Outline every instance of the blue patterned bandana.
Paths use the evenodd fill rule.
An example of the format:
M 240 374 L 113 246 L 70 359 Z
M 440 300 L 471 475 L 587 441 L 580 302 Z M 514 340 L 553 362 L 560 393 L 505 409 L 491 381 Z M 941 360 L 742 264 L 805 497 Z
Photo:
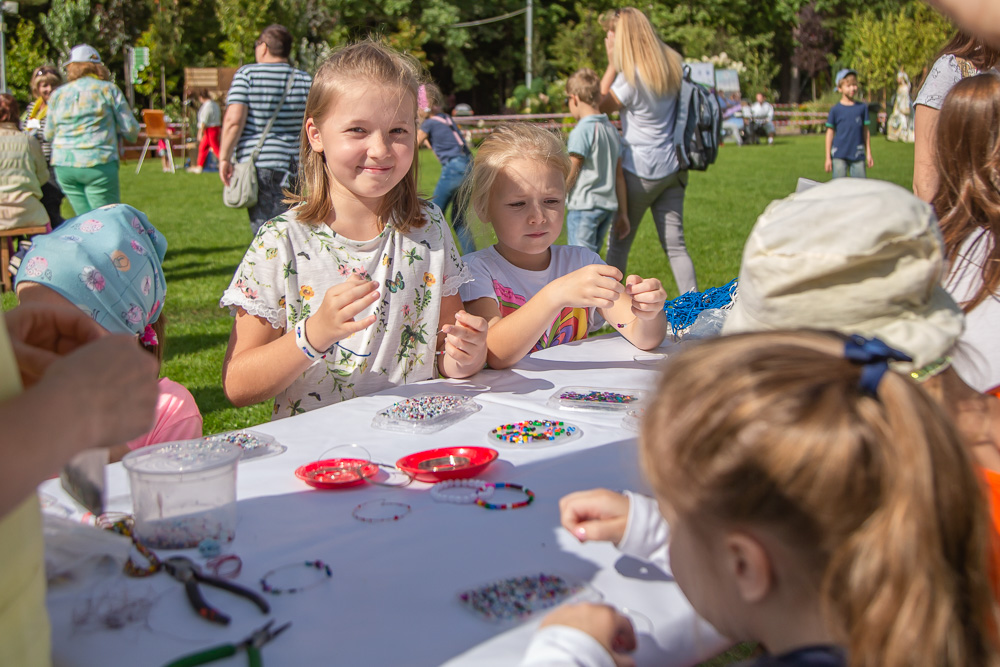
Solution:
M 25 282 L 36 282 L 51 288 L 89 314 L 99 324 L 110 332 L 143 335 L 146 326 L 158 319 L 165 299 L 166 287 L 161 265 L 167 248 L 167 241 L 153 226 L 142 212 L 128 205 L 116 204 L 103 207 L 66 221 L 51 233 L 34 237 L 32 247 L 23 260 L 16 278 L 16 285 Z

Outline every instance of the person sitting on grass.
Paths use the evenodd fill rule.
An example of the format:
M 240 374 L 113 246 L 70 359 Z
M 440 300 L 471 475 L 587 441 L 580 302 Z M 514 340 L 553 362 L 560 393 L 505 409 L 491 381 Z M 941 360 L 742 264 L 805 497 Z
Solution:
M 141 212 L 127 205 L 111 205 L 69 220 L 48 235 L 35 237 L 32 247 L 23 259 L 15 280 L 18 299 L 23 304 L 43 304 L 81 309 L 109 333 L 129 335 L 162 365 L 165 342 L 165 317 L 161 314 L 167 292 L 162 263 L 167 247 L 166 240 Z M 130 450 L 159 443 L 201 437 L 203 422 L 194 396 L 182 385 L 163 376 L 159 381 L 159 396 L 156 408 L 156 420 L 145 434 L 111 448 L 109 457 L 115 462 Z

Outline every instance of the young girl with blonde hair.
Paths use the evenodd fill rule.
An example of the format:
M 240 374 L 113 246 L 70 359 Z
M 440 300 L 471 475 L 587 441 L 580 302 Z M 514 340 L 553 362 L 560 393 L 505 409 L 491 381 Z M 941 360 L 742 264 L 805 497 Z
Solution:
M 448 377 L 467 377 L 481 369 L 485 360 L 486 321 L 463 311 L 457 288 L 469 278 L 439 208 L 417 199 L 416 133 L 418 68 L 415 61 L 371 39 L 345 47 L 334 54 L 318 69 L 308 97 L 301 143 L 300 192 L 288 200 L 296 207 L 266 223 L 253 241 L 220 303 L 236 316 L 223 368 L 223 387 L 234 405 L 247 405 L 275 397 L 274 417 L 288 416 L 403 383 L 432 378 L 436 371 Z
M 658 518 L 657 506 L 669 520 L 669 568 L 693 607 L 721 633 L 736 641 L 757 641 L 770 653 L 752 664 L 872 667 L 1000 665 L 995 638 L 998 617 L 988 578 L 989 533 L 985 503 L 968 452 L 940 406 L 907 377 L 888 369 L 888 363 L 909 358 L 878 340 L 814 332 L 738 334 L 696 345 L 670 358 L 643 424 L 640 440 L 642 466 L 655 492 L 657 501 L 634 496 L 615 511 L 594 491 L 571 495 L 562 501 L 563 523 L 576 533 L 584 518 L 606 530 L 605 537 L 619 543 L 643 542 L 644 516 Z M 635 646 L 631 627 L 605 608 L 579 607 L 557 610 L 545 621 L 526 662 L 545 651 L 551 659 L 560 645 L 578 647 L 578 656 L 602 648 L 604 663 L 623 662 L 622 649 Z M 598 518 L 587 508 L 597 497 L 606 513 Z M 665 534 L 652 534 L 651 548 L 662 547 Z
M 464 257 L 475 279 L 460 290 L 468 311 L 490 322 L 487 361 L 492 368 L 507 368 L 532 351 L 585 338 L 591 330 L 599 327 L 598 313 L 632 343 L 645 350 L 660 345 L 667 329 L 663 308 L 666 295 L 658 279 L 629 275 L 622 286 L 622 272 L 605 264 L 597 254 L 585 247 L 554 245 L 562 230 L 566 199 L 566 180 L 571 164 L 562 142 L 552 133 L 528 123 L 498 126 L 478 149 L 470 178 L 471 206 L 478 218 L 494 227 L 497 244 Z
M 623 146 L 622 161 L 627 193 L 629 226 L 618 230 L 610 236 L 607 261 L 624 273 L 627 267 L 629 253 L 640 223 L 647 210 L 651 210 L 661 245 L 669 260 L 679 291 L 683 293 L 698 289 L 693 263 L 687 251 L 683 231 L 683 202 L 689 172 L 679 164 L 674 144 L 674 127 L 683 68 L 680 55 L 660 40 L 646 16 L 638 9 L 628 7 L 612 11 L 601 21 L 606 31 L 605 45 L 609 64 L 602 78 L 600 110 L 606 113 L 620 111 Z

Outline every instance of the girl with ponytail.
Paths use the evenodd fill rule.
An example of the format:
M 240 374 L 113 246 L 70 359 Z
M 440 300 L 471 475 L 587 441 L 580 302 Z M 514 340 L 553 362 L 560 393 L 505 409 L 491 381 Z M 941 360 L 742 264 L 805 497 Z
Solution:
M 669 526 L 669 562 L 675 579 L 697 612 L 733 641 L 758 641 L 769 653 L 754 664 L 872 667 L 1000 665 L 996 644 L 997 608 L 987 575 L 990 538 L 987 508 L 969 453 L 939 405 L 909 379 L 887 367 L 910 358 L 878 340 L 814 332 L 741 334 L 696 345 L 670 358 L 652 404 L 647 409 L 640 440 L 642 465 Z M 547 664 L 557 664 L 552 646 L 602 646 L 616 664 L 628 664 L 622 650 L 635 645 L 630 626 L 606 608 L 579 606 L 555 611 L 535 639 L 531 652 L 547 651 Z

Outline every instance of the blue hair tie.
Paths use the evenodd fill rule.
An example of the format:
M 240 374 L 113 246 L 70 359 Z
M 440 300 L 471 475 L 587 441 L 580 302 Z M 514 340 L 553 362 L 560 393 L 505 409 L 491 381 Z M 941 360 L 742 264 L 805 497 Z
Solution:
M 888 368 L 888 361 L 899 361 L 912 362 L 912 358 L 901 351 L 889 346 L 878 338 L 867 339 L 859 335 L 853 335 L 846 340 L 844 350 L 844 357 L 853 363 L 862 365 L 862 369 L 859 384 L 860 388 L 872 396 L 876 396 L 879 384 Z

